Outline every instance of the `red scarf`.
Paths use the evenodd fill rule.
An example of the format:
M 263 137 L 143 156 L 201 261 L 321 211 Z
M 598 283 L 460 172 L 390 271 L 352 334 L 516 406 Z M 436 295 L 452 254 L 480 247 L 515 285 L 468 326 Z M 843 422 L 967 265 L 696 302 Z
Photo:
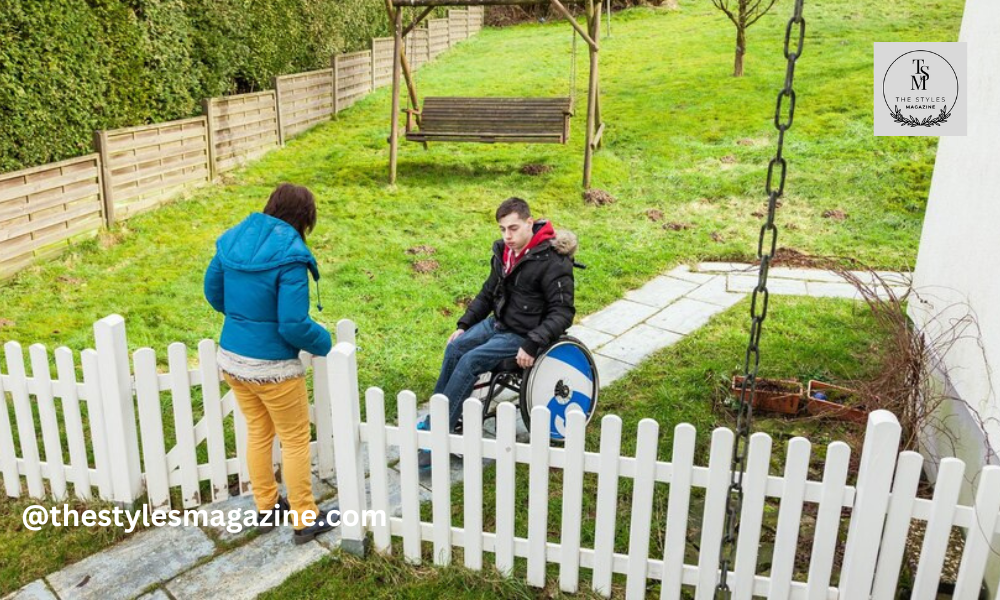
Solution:
M 527 255 L 528 251 L 545 241 L 555 238 L 555 231 L 550 222 L 545 221 L 537 223 L 541 226 L 533 235 L 532 239 L 529 242 L 521 251 L 515 255 L 514 251 L 510 247 L 505 245 L 503 255 L 504 276 L 508 275 L 523 257 Z

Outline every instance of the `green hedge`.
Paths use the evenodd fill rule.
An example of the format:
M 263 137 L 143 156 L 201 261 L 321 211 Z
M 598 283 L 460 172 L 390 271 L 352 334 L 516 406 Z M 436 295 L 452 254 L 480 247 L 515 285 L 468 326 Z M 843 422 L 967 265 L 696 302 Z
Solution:
M 371 38 L 389 34 L 383 0 L 0 0 L 0 173 L 92 152 L 92 131 L 188 117 L 199 113 L 202 98 L 270 88 L 272 76 L 327 67 L 332 53 L 368 48 Z

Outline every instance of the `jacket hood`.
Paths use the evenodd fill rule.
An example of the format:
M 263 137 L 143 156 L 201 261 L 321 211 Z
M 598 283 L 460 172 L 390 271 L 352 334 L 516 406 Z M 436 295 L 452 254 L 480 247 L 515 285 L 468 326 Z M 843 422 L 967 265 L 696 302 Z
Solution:
M 572 231 L 564 229 L 557 229 L 555 232 L 555 237 L 552 241 L 552 247 L 558 253 L 572 258 L 575 254 L 578 248 L 578 240 L 576 235 Z
M 297 263 L 305 264 L 315 280 L 320 280 L 316 260 L 297 231 L 283 220 L 261 213 L 253 213 L 236 226 L 225 232 L 216 243 L 216 248 L 219 259 L 226 268 L 243 271 L 262 271 Z

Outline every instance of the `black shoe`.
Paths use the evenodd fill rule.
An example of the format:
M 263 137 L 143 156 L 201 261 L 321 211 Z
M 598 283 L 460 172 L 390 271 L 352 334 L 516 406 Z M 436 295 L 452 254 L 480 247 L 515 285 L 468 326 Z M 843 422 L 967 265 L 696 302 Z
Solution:
M 270 510 L 262 511 L 258 511 L 257 516 L 257 532 L 264 533 L 271 531 L 276 527 L 284 522 L 284 516 L 290 510 L 290 506 L 287 500 L 283 497 L 279 496 L 277 503 L 277 508 Z
M 293 540 L 294 544 L 299 545 L 307 543 L 313 540 L 319 535 L 330 531 L 339 524 L 339 513 L 333 509 L 329 511 L 321 511 L 319 516 L 313 525 L 294 531 L 293 536 Z M 337 521 L 336 525 L 328 522 L 334 513 L 336 513 Z

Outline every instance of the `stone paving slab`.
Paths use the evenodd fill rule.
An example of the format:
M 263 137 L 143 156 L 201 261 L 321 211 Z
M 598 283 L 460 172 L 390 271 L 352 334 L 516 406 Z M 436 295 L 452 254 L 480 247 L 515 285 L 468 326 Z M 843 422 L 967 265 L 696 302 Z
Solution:
M 756 267 L 748 263 L 726 262 L 702 262 L 697 265 L 696 271 L 701 272 L 708 272 L 723 273 L 745 271 L 750 271 Z
M 805 280 L 783 279 L 773 279 L 769 278 L 767 283 L 768 293 L 778 295 L 807 295 Z M 733 292 L 751 293 L 756 287 L 758 282 L 758 276 L 755 272 L 754 274 L 730 274 L 728 277 L 728 291 Z
M 659 276 L 654 278 L 637 290 L 628 291 L 625 295 L 626 299 L 651 306 L 662 308 L 695 289 L 700 284 L 692 282 L 665 276 Z
M 706 273 L 694 272 L 686 265 L 681 265 L 666 273 L 667 276 L 695 283 L 700 285 L 714 278 L 716 275 L 712 273 Z
M 615 336 L 602 332 L 580 325 L 575 325 L 567 330 L 567 335 L 575 337 L 581 341 L 589 349 L 593 351 L 599 348 L 603 345 L 612 340 Z
M 686 298 L 705 302 L 726 308 L 730 307 L 742 300 L 747 295 L 742 293 L 731 293 L 727 291 L 727 277 L 724 275 L 717 275 L 687 295 Z
M 58 600 L 57 596 L 47 587 L 42 579 L 32 582 L 9 595 L 3 597 L 3 600 Z
M 140 532 L 122 543 L 82 560 L 48 577 L 48 582 L 62 600 L 84 599 L 105 600 L 125 600 L 134 598 L 147 588 L 170 579 L 190 568 L 202 559 L 214 553 L 215 545 L 199 527 L 161 527 Z
M 580 324 L 589 328 L 617 336 L 625 332 L 657 312 L 657 307 L 647 305 L 627 300 L 618 300 L 607 307 L 583 319 Z
M 157 589 L 150 593 L 141 596 L 138 600 L 171 600 L 169 596 L 161 589 Z
M 604 355 L 597 353 L 593 355 L 598 372 L 601 388 L 607 387 L 625 375 L 632 367 L 632 365 Z M 597 408 L 600 410 L 600 401 Z
M 636 365 L 653 353 L 675 343 L 684 337 L 680 334 L 650 326 L 646 324 L 641 324 L 607 344 L 600 350 L 603 355 L 632 365 Z
M 208 511 L 217 510 L 229 511 L 237 509 L 245 511 L 250 510 L 257 510 L 252 493 L 247 494 L 228 498 L 228 499 L 202 506 L 198 510 Z M 231 542 L 244 538 L 251 532 L 252 528 L 245 528 L 239 532 L 232 532 L 227 530 L 225 526 L 210 526 L 203 528 L 213 532 L 219 541 L 226 542 Z
M 722 306 L 685 298 L 676 302 L 648 320 L 646 325 L 684 335 L 691 333 L 707 323 L 710 318 L 723 310 Z
M 773 267 L 769 269 L 769 277 L 789 279 L 797 279 L 807 281 L 834 283 L 843 283 L 844 279 L 839 275 L 832 271 L 820 269 L 793 268 L 785 267 Z
M 281 584 L 290 576 L 316 562 L 328 554 L 329 550 L 315 541 L 296 546 L 291 540 L 292 528 L 283 527 L 260 536 L 249 543 L 222 555 L 185 573 L 167 584 L 165 589 L 177 599 L 224 597 L 231 600 L 249 600 Z

